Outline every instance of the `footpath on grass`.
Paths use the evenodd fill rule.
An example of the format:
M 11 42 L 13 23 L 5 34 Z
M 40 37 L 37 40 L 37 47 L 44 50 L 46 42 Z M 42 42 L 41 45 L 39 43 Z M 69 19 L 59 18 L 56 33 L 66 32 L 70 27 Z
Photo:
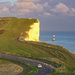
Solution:
M 55 67 L 49 64 L 35 60 L 21 57 L 11 55 L 5 54 L 1 54 L 0 52 L 0 57 L 10 59 L 21 61 L 34 65 L 36 68 L 38 65 L 39 64 L 43 65 L 42 66 L 42 68 L 38 68 L 38 72 L 35 74 L 33 75 L 45 75 L 52 72 L 52 71 L 56 69 Z

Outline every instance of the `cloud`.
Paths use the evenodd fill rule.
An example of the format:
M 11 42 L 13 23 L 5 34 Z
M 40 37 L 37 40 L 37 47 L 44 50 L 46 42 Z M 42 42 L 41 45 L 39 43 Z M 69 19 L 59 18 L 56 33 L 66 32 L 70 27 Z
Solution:
M 43 7 L 48 7 L 49 6 L 47 2 L 43 4 Z
M 63 3 L 60 3 L 58 4 L 52 9 L 49 10 L 52 11 L 54 13 L 55 13 L 68 16 L 75 16 L 75 8 L 70 8 Z
M 9 3 L 5 2 L 0 2 L 0 16 L 7 14 L 9 11 L 9 5 L 11 7 L 10 3 L 8 2 Z
M 71 8 L 69 12 L 70 16 L 75 16 L 75 8 Z
M 62 13 L 66 13 L 70 10 L 69 9 L 65 4 L 61 3 L 60 3 L 55 6 L 56 7 L 50 10 L 56 13 L 59 13 L 57 12 Z
M 9 2 L 0 2 L 0 13 L 4 13 L 6 15 L 7 15 L 6 12 L 7 12 L 11 15 L 15 16 L 16 15 L 24 15 L 31 14 L 32 12 L 32 14 L 36 13 L 38 15 L 44 12 L 45 11 L 47 11 L 45 9 L 49 6 L 47 2 L 42 3 L 38 2 L 40 0 L 18 0 L 13 4 L 12 4 Z M 1 15 L 2 14 L 0 14 L 0 15 Z
M 39 4 L 35 4 L 32 2 L 16 2 L 15 5 L 15 7 L 19 9 L 21 8 L 24 9 L 22 8 L 26 9 L 30 9 L 37 10 L 39 8 L 40 9 L 43 7 Z M 39 7 L 40 5 L 40 8 Z
M 52 15 L 50 13 L 46 12 L 45 11 L 44 15 L 48 16 Z
M 17 9 L 19 13 L 21 12 L 25 14 L 33 12 L 39 12 L 43 11 L 43 6 L 40 4 L 36 4 L 33 2 L 28 2 L 20 1 L 22 2 L 18 1 L 14 4 L 14 10 Z
M 31 2 L 35 2 L 40 0 L 18 0 L 16 1 L 20 1 Z
M 72 12 L 75 12 L 75 8 L 71 8 Z
M 0 8 L 0 14 L 4 14 L 9 12 L 9 9 L 5 7 L 4 6 L 1 10 Z
M 23 13 L 29 13 L 32 12 L 28 9 L 21 9 L 20 12 Z
M 5 7 L 1 9 L 3 10 L 1 11 L 6 11 L 4 12 L 9 11 L 9 9 Z
M 42 4 L 33 2 L 33 0 L 28 0 L 30 1 L 24 0 L 25 1 L 21 0 L 23 1 L 19 0 L 16 2 L 15 3 L 12 9 L 10 10 L 13 12 L 17 11 L 15 12 L 17 13 L 21 13 L 21 15 L 24 14 L 22 15 L 32 13 L 39 13 L 37 14 L 44 12 L 44 9 L 48 7 L 48 3 L 46 2 Z M 36 1 L 38 0 L 34 0 Z
M 62 3 L 59 3 L 54 6 L 55 5 L 50 5 L 47 1 L 37 0 L 18 0 L 13 4 L 12 4 L 9 2 L 0 2 L 0 15 L 1 17 L 3 13 L 5 15 L 9 15 L 9 14 L 14 16 L 17 15 L 17 16 L 20 15 L 25 15 L 23 16 L 27 15 L 34 14 L 40 15 L 40 14 L 48 16 L 52 15 L 56 15 L 57 14 L 71 16 L 75 16 L 75 8 L 69 8 L 66 4 Z M 47 0 L 50 1 L 54 1 L 52 0 Z M 40 2 L 41 1 L 43 2 Z

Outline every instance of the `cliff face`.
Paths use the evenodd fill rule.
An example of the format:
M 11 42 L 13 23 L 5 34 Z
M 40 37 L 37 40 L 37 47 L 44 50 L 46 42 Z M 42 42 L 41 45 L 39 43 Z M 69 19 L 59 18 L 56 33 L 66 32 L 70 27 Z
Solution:
M 13 38 L 14 39 L 18 39 L 20 41 L 39 41 L 39 33 L 40 29 L 39 24 L 40 24 L 38 20 L 37 19 L 25 18 L 9 17 L 10 18 L 6 17 L 2 17 L 1 19 L 0 17 L 0 36 L 4 36 L 5 34 L 5 38 L 7 35 L 8 39 L 12 39 Z M 11 33 L 8 33 L 9 32 Z M 10 38 L 10 37 L 11 37 L 12 38 Z
M 40 25 L 39 21 L 36 23 L 32 23 L 34 24 L 29 27 L 32 28 L 28 31 L 26 31 L 27 35 L 27 38 L 26 36 L 25 41 L 39 41 L 39 33 L 40 29 L 39 25 Z

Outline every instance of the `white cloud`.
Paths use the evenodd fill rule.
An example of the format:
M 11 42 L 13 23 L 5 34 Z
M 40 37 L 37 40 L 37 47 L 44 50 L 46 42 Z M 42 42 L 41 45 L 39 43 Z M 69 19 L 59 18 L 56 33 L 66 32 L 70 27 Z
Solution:
M 45 11 L 44 15 L 48 16 L 52 15 L 50 13 L 46 12 Z
M 75 16 L 75 8 L 71 8 L 69 12 L 70 16 Z
M 41 0 L 17 0 L 14 4 L 12 4 L 10 2 L 8 3 L 8 2 L 3 2 L 2 3 L 0 2 L 0 13 L 4 13 L 6 15 L 6 12 L 8 12 L 11 15 L 12 14 L 13 16 L 15 16 L 15 13 L 17 15 L 20 14 L 20 15 L 33 14 L 36 13 L 38 16 L 39 14 L 46 12 L 46 10 L 44 9 L 49 8 L 49 6 L 47 2 L 41 3 L 40 2 L 37 2 Z M 47 15 L 50 15 L 50 14 L 47 14 Z M 46 13 L 45 13 L 46 14 Z M 0 14 L 1 15 L 1 14 Z
M 47 2 L 43 4 L 43 7 L 48 7 L 48 3 Z
M 6 11 L 4 12 L 9 11 L 9 9 L 5 7 L 4 8 L 3 6 L 2 11 Z
M 36 4 L 33 2 L 22 2 L 24 1 L 20 2 L 19 1 L 15 3 L 15 7 L 20 10 L 23 9 L 21 10 L 25 9 L 23 10 L 27 9 L 31 11 L 42 11 L 43 10 L 43 6 L 40 4 Z
M 58 3 L 58 4 L 54 6 L 54 9 L 53 6 L 51 6 L 53 7 L 49 6 L 49 3 L 45 1 L 44 3 L 36 2 L 40 0 L 17 0 L 13 5 L 9 2 L 10 3 L 6 2 L 0 2 L 0 15 L 3 14 L 7 15 L 5 14 L 7 13 L 11 15 L 11 13 L 14 17 L 16 13 L 16 15 L 20 14 L 21 15 L 34 14 L 34 13 L 38 15 L 42 13 L 44 13 L 42 15 L 50 16 L 51 15 L 56 15 L 56 13 L 62 15 L 75 16 L 75 8 L 70 8 L 63 3 Z M 50 13 L 46 12 L 50 10 L 51 12 Z M 53 0 L 49 0 L 47 1 L 51 1 Z M 50 9 L 51 8 L 53 9 Z
M 10 3 L 6 3 L 0 2 L 0 13 L 1 17 L 3 14 L 7 14 L 9 11 L 9 9 L 8 4 Z
M 21 9 L 20 12 L 23 13 L 29 13 L 32 12 L 28 9 Z
M 75 8 L 71 8 L 72 12 L 75 12 Z
M 61 13 L 66 13 L 70 10 L 69 9 L 65 4 L 61 3 L 60 3 L 55 6 L 56 7 L 50 10 L 56 13 L 58 12 Z
M 16 1 L 22 1 L 31 2 L 40 1 L 38 0 L 18 0 Z
M 51 11 L 55 13 L 56 13 L 68 16 L 75 16 L 75 8 L 70 8 L 63 3 L 58 3 L 60 4 L 57 4 L 54 8 L 49 11 Z

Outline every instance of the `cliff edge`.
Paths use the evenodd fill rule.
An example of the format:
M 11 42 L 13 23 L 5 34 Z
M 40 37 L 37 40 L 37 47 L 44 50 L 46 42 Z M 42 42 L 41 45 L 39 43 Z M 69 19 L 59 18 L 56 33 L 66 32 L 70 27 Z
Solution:
M 39 36 L 40 26 L 39 28 L 40 23 L 38 19 L 22 18 L 14 17 L 0 17 L 0 36 L 2 37 L 3 35 L 4 39 L 12 39 L 13 38 L 14 39 L 18 39 L 20 41 L 39 41 Z M 8 38 L 6 38 L 6 37 L 7 37 Z
M 28 36 L 24 39 L 27 41 L 39 41 L 39 33 L 40 29 L 39 25 L 40 25 L 39 21 L 36 23 L 32 23 L 34 24 L 29 27 L 32 28 L 28 31 L 26 31 L 27 35 Z

